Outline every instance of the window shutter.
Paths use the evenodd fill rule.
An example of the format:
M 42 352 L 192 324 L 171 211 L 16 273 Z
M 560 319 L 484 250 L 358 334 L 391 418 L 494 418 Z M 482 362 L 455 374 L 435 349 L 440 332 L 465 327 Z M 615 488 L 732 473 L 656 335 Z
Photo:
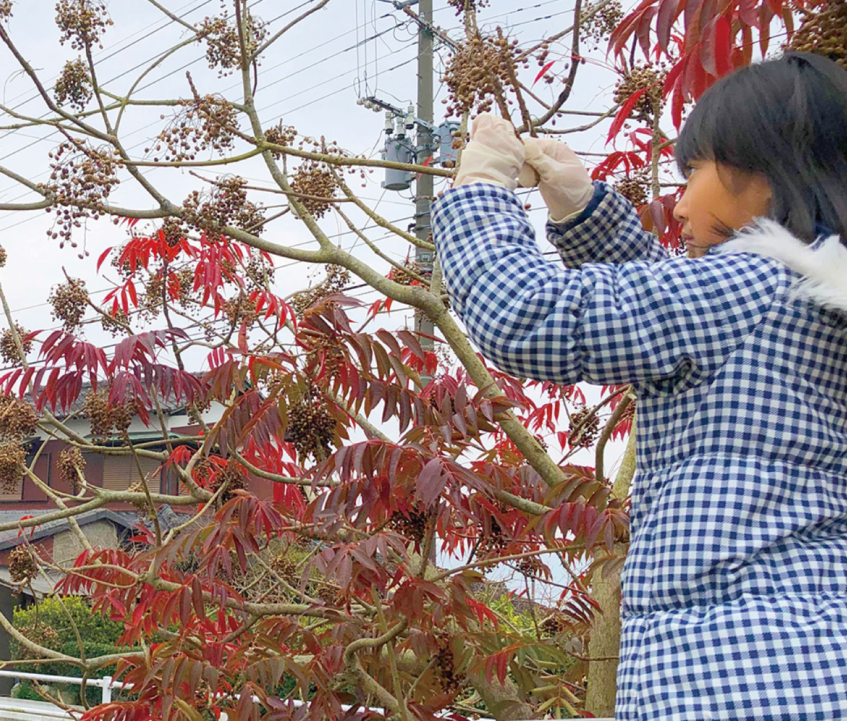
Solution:
M 103 475 L 103 488 L 107 490 L 126 491 L 132 484 L 141 481 L 138 470 L 138 464 L 133 456 L 105 456 Z M 144 457 L 139 457 L 138 461 L 145 476 L 150 493 L 160 493 L 160 487 L 161 471 L 159 469 L 161 464 L 156 460 Z

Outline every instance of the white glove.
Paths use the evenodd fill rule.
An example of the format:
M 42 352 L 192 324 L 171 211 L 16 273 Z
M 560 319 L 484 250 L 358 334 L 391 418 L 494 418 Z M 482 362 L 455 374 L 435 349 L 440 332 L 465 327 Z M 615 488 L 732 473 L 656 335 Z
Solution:
M 524 143 L 526 150 L 526 164 L 536 170 L 539 177 L 538 188 L 550 212 L 550 217 L 553 222 L 562 222 L 578 214 L 587 207 L 594 193 L 594 187 L 587 171 L 575 154 L 566 144 L 552 139 L 525 138 Z
M 471 134 L 471 141 L 463 152 L 453 187 L 475 183 L 487 183 L 513 190 L 517 187 L 517 178 L 524 164 L 525 155 L 524 144 L 515 134 L 514 128 L 509 122 L 488 113 L 482 113 L 475 119 Z

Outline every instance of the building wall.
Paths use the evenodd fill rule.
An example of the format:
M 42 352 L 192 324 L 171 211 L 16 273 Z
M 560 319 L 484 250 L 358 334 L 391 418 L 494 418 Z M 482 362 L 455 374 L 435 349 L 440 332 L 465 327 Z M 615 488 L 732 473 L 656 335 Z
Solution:
M 53 538 L 53 561 L 59 565 L 66 568 L 71 566 L 84 549 L 76 535 L 70 529 L 56 534 Z M 95 547 L 118 548 L 118 537 L 115 525 L 108 521 L 102 520 L 87 524 L 81 529 L 91 545 Z

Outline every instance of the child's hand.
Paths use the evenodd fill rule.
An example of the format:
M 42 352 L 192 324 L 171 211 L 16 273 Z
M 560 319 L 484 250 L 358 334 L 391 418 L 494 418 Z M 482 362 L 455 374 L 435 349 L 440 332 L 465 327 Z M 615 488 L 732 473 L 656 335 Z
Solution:
M 538 188 L 550 212 L 551 219 L 555 222 L 560 222 L 582 211 L 588 204 L 593 196 L 594 189 L 588 172 L 572 150 L 565 144 L 552 139 L 525 138 L 524 143 L 526 150 L 526 163 L 537 171 L 539 177 Z
M 513 126 L 509 122 L 484 112 L 476 118 L 471 133 L 471 141 L 462 154 L 460 164 L 453 187 L 479 182 L 489 183 L 513 190 L 517 187 L 517 178 L 524 163 L 525 153 L 523 142 L 516 136 Z

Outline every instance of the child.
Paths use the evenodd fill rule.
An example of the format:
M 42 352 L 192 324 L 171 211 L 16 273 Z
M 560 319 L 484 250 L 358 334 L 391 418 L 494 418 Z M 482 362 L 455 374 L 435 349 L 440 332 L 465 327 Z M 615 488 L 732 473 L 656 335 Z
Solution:
M 623 576 L 623 622 L 616 719 L 650 721 L 847 719 L 847 248 L 847 72 L 823 57 L 793 54 L 738 71 L 716 83 L 694 108 L 677 143 L 677 158 L 689 184 L 674 213 L 681 222 L 690 257 L 668 258 L 653 236 L 643 231 L 632 205 L 602 182 L 593 183 L 568 147 L 553 141 L 518 140 L 508 122 L 480 115 L 454 185 L 435 206 L 432 226 L 452 303 L 481 351 L 507 373 L 562 383 L 633 384 L 638 394 L 638 472 L 632 497 L 632 541 Z M 546 231 L 568 268 L 543 260 L 514 187 L 525 162 L 539 173 L 539 189 L 551 212 Z

